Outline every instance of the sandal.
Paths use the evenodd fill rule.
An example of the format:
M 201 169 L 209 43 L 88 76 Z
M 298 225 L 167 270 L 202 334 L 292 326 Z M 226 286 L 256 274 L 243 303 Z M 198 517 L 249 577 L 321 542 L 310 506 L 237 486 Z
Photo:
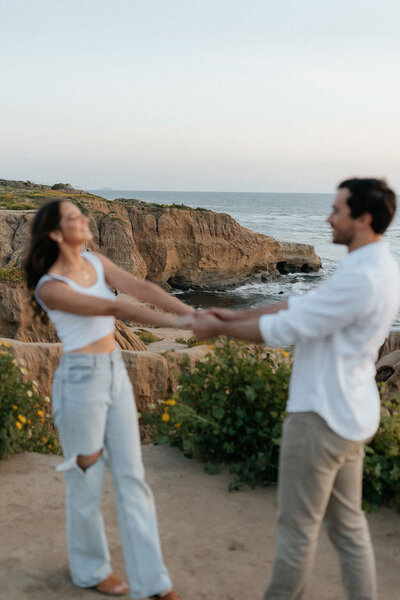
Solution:
M 103 594 L 111 596 L 122 596 L 126 594 L 129 590 L 129 586 L 125 583 L 120 580 L 115 574 L 111 573 L 108 577 L 93 588 L 95 590 Z
M 175 590 L 171 590 L 170 592 L 165 595 L 161 596 L 163 595 L 158 594 L 151 596 L 151 599 L 158 600 L 180 600 L 174 591 Z

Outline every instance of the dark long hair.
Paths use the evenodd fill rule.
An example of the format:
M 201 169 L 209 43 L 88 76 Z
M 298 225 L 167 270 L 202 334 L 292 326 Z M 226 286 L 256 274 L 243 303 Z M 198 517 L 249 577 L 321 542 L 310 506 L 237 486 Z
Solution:
M 61 218 L 60 205 L 65 200 L 61 199 L 51 201 L 43 205 L 37 212 L 32 223 L 30 245 L 24 261 L 23 267 L 27 286 L 31 293 L 31 304 L 34 310 L 35 314 L 43 318 L 45 315 L 44 311 L 36 301 L 34 295 L 34 291 L 38 282 L 43 275 L 46 274 L 57 259 L 59 254 L 58 244 L 49 237 L 49 233 L 59 228 Z

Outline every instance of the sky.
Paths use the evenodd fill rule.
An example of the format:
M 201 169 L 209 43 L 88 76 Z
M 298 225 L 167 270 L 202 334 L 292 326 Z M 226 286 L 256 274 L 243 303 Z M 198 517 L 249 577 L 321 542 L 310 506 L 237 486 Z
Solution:
M 0 0 L 0 178 L 30 180 L 39 183 L 67 182 L 82 189 L 109 187 L 116 189 L 257 192 L 332 192 L 339 181 L 351 176 L 383 176 L 400 192 L 400 2 L 394 0 L 127 0 Z

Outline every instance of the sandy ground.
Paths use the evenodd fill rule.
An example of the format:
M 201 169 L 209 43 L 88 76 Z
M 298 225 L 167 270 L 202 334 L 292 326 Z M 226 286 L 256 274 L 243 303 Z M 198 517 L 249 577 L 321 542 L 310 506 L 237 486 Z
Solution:
M 145 326 L 141 328 L 156 335 L 159 339 L 159 341 L 153 342 L 147 345 L 148 350 L 159 353 L 163 353 L 172 350 L 182 350 L 187 348 L 186 343 L 176 343 L 175 339 L 182 339 L 186 340 L 194 335 L 191 330 L 175 328 L 170 328 L 158 327 L 154 328 Z M 139 328 L 135 326 L 131 328 L 136 334 Z
M 176 589 L 182 600 L 260 600 L 272 563 L 275 547 L 276 488 L 228 492 L 229 474 L 210 476 L 205 473 L 201 464 L 184 458 L 177 450 L 166 447 L 144 446 L 143 451 L 148 480 L 155 494 L 165 560 L 170 570 Z M 25 453 L 0 462 L 0 600 L 89 600 L 104 597 L 95 592 L 74 587 L 69 578 L 65 545 L 64 512 L 64 481 L 53 469 L 61 461 L 60 457 Z M 386 509 L 369 517 L 377 559 L 381 600 L 397 600 L 400 587 L 400 514 Z M 323 532 L 307 600 L 344 600 L 337 559 Z M 111 485 L 108 477 L 105 486 L 103 506 L 114 570 L 123 576 L 124 570 Z

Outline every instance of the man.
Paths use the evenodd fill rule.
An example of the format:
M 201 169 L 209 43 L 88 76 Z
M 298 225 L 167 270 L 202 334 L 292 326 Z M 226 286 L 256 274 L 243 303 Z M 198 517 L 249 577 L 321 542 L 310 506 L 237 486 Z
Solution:
M 375 563 L 367 522 L 361 506 L 364 445 L 374 434 L 379 424 L 379 396 L 375 382 L 375 363 L 378 351 L 398 310 L 400 295 L 400 283 L 398 265 L 382 235 L 393 218 L 396 207 L 395 194 L 384 181 L 375 179 L 349 179 L 339 185 L 332 212 L 327 220 L 333 231 L 333 242 L 346 245 L 349 251 L 332 277 L 315 291 L 274 305 L 247 311 L 213 310 L 195 317 L 194 331 L 198 339 L 206 339 L 220 334 L 281 347 L 296 345 L 287 411 L 288 415 L 284 424 L 280 460 L 278 499 L 277 550 L 271 578 L 263 600 L 297 600 L 305 598 L 305 589 L 314 558 L 320 526 L 325 517 L 330 538 L 339 553 L 344 586 L 349 600 L 377 600 Z

